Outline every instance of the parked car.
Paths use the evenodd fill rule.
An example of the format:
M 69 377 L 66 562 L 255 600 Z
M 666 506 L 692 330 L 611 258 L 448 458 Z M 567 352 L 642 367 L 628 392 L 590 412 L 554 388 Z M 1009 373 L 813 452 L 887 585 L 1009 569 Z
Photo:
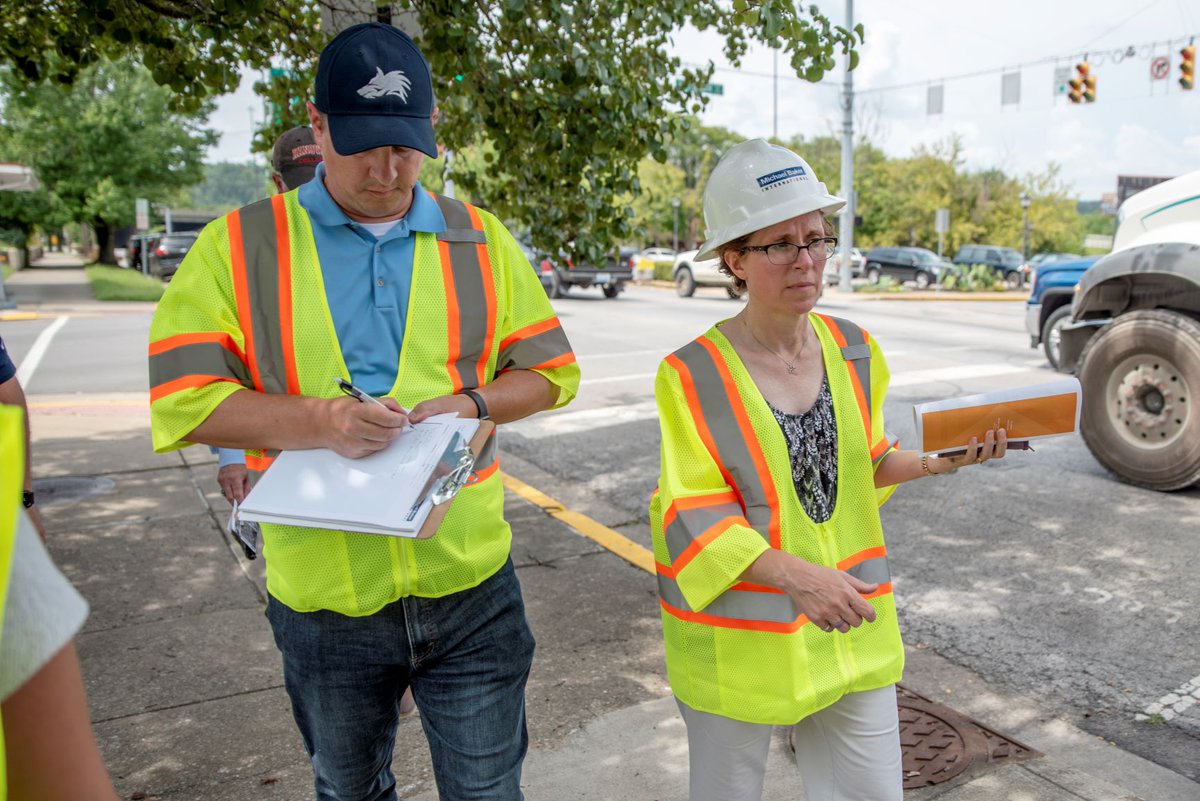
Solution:
M 939 283 L 943 276 L 954 270 L 954 266 L 930 250 L 922 248 L 900 246 L 875 248 L 866 254 L 864 270 L 869 283 L 877 284 L 882 276 L 889 276 L 901 281 L 913 281 L 919 290 L 927 288 L 932 284 Z
M 181 232 L 177 233 L 164 234 L 147 247 L 149 258 L 148 274 L 160 276 L 164 281 L 169 281 L 174 275 L 183 259 L 197 238 L 198 232 Z
M 840 247 L 828 260 L 824 269 L 824 284 L 829 285 L 837 284 L 840 280 L 842 265 L 842 253 Z M 857 248 L 852 248 L 850 258 L 851 274 L 853 278 L 862 277 L 865 258 L 862 252 Z
M 673 261 L 677 253 L 673 250 L 668 248 L 658 247 L 650 247 L 641 251 L 641 256 L 652 261 Z
M 1035 348 L 1041 345 L 1049 362 L 1054 369 L 1059 369 L 1059 351 L 1062 327 L 1071 322 L 1071 306 L 1076 287 L 1085 271 L 1096 262 L 1097 257 L 1060 260 L 1045 260 L 1035 271 L 1031 280 L 1030 295 L 1027 301 L 1025 324 L 1030 337 L 1030 347 Z
M 696 260 L 697 250 L 688 250 L 680 253 L 676 256 L 672 274 L 678 296 L 683 297 L 692 297 L 697 287 L 723 287 L 731 299 L 737 299 L 742 295 L 734 286 L 732 277 L 719 271 L 720 260 L 716 257 L 704 260 Z
M 959 248 L 952 261 L 955 265 L 968 266 L 978 264 L 985 264 L 991 267 L 1010 289 L 1020 289 L 1025 283 L 1029 269 L 1020 252 L 1012 248 L 989 245 L 967 245 Z

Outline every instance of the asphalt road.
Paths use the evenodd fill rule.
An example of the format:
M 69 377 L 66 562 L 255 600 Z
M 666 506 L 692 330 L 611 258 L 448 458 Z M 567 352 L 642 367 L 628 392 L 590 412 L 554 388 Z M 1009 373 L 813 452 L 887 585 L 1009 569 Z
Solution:
M 1197 615 L 1200 587 L 1194 575 L 1200 531 L 1200 488 L 1164 495 L 1124 485 L 1107 475 L 1077 436 L 1039 443 L 1035 453 L 1012 453 L 1002 461 L 902 487 L 882 510 L 905 637 L 979 673 L 986 679 L 1034 697 L 1075 724 L 1188 777 L 1200 781 L 1200 704 L 1165 721 L 1155 708 L 1191 680 L 1200 687 L 1200 619 Z M 653 406 L 653 375 L 661 358 L 742 306 L 719 290 L 701 290 L 689 300 L 660 289 L 633 287 L 616 300 L 605 300 L 598 290 L 575 291 L 554 303 L 582 364 L 584 379 L 579 399 L 565 410 L 505 427 L 501 442 L 507 472 L 649 547 L 646 504 L 657 479 L 659 434 Z M 1029 345 L 1022 323 L 1023 304 L 1010 302 L 894 302 L 839 299 L 834 293 L 819 310 L 858 321 L 880 342 L 892 371 L 892 384 L 885 410 L 888 426 L 907 448 L 913 444 L 912 403 L 1051 380 L 1058 377 Z M 0 331 L 19 362 L 41 352 L 26 390 L 31 394 L 146 391 L 145 350 L 149 314 L 7 322 Z

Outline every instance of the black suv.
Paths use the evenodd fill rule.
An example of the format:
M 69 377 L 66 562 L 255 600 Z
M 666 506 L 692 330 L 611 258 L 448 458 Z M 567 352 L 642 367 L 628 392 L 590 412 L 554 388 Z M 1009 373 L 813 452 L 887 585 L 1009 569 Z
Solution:
M 914 281 L 918 289 L 924 289 L 935 283 L 939 283 L 946 274 L 953 270 L 953 265 L 928 249 L 901 246 L 899 247 L 877 247 L 868 252 L 865 257 L 865 274 L 869 283 L 877 284 L 882 276 L 889 276 L 901 281 Z
M 991 267 L 1010 289 L 1019 289 L 1025 284 L 1028 268 L 1020 252 L 1012 248 L 988 245 L 969 245 L 960 247 L 953 259 L 953 264 L 967 266 L 977 264 L 985 264 Z
M 198 232 L 177 232 L 179 233 L 163 234 L 160 239 L 149 243 L 149 274 L 161 276 L 165 282 L 173 277 L 184 257 L 197 238 Z

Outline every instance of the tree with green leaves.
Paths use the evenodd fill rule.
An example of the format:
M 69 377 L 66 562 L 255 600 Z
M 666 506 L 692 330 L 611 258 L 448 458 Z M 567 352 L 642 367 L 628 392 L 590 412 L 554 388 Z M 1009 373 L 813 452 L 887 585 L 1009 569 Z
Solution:
M 30 87 L 6 73 L 2 82 L 4 115 L 1 158 L 18 161 L 33 168 L 63 217 L 90 224 L 96 232 L 101 263 L 115 263 L 111 229 L 133 223 L 135 198 L 146 198 L 152 202 L 173 202 L 183 197 L 183 189 L 201 180 L 203 150 L 214 143 L 217 135 L 201 126 L 211 106 L 204 103 L 194 115 L 170 110 L 171 90 L 156 83 L 147 70 L 132 62 L 111 63 L 102 61 L 82 71 L 71 86 L 45 85 Z
M 816 5 L 799 6 L 788 0 L 583 0 L 568 4 L 553 0 L 398 0 L 394 6 L 415 12 L 422 48 L 431 63 L 441 110 L 438 138 L 454 152 L 489 143 L 492 156 L 476 171 L 466 161 L 451 165 L 451 176 L 463 194 L 478 198 L 499 215 L 529 227 L 535 244 L 551 250 L 572 241 L 578 254 L 594 259 L 634 234 L 631 214 L 620 199 L 638 194 L 638 162 L 648 153 L 661 162 L 668 160 L 667 145 L 680 131 L 679 111 L 699 112 L 707 101 L 701 90 L 711 79 L 712 67 L 686 67 L 667 51 L 672 35 L 686 26 L 717 31 L 724 39 L 724 56 L 736 65 L 752 41 L 779 49 L 797 75 L 814 82 L 836 66 L 837 52 L 849 53 L 853 65 L 864 33 L 834 26 Z M 176 90 L 179 107 L 196 108 L 200 98 L 231 90 L 239 65 L 282 68 L 258 87 L 278 112 L 254 140 L 263 152 L 280 132 L 305 120 L 298 117 L 299 100 L 310 96 L 315 59 L 326 38 L 320 30 L 321 5 L 338 5 L 336 0 L 62 0 L 48 7 L 36 0 L 13 0 L 0 11 L 0 48 L 29 80 L 74 80 L 78 66 L 123 52 L 143 59 L 159 82 Z
M 189 190 L 189 206 L 196 209 L 204 209 L 227 212 L 272 194 L 276 191 L 270 179 L 270 172 L 262 164 L 253 162 L 223 162 L 203 165 L 203 181 Z

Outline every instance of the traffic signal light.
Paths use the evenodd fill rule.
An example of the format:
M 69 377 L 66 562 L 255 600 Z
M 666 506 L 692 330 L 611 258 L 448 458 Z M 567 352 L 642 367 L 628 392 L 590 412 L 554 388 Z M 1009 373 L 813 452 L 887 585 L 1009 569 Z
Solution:
M 1094 102 L 1096 94 L 1096 75 L 1091 74 L 1089 62 L 1083 61 L 1076 65 L 1077 76 L 1069 81 L 1070 90 L 1068 96 L 1072 103 Z
M 1181 59 L 1179 84 L 1183 90 L 1192 90 L 1194 86 L 1195 60 L 1195 54 L 1196 50 L 1195 46 L 1190 44 L 1180 50 Z

